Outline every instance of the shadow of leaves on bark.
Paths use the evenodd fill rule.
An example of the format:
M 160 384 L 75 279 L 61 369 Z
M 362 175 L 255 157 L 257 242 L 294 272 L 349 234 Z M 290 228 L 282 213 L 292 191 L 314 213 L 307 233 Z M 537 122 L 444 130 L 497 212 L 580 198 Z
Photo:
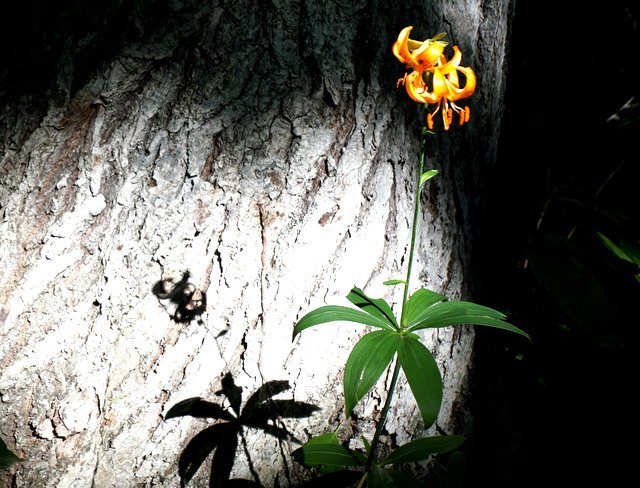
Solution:
M 191 275 L 189 271 L 185 271 L 179 281 L 168 279 L 158 281 L 152 288 L 152 292 L 158 299 L 174 321 L 184 323 L 189 323 L 197 317 L 200 317 L 206 309 L 206 293 L 198 289 L 194 284 L 189 281 Z M 198 323 L 202 323 L 200 319 Z
M 195 397 L 181 401 L 171 407 L 164 420 L 187 416 L 198 418 L 216 419 L 217 423 L 201 431 L 190 440 L 180 455 L 178 469 L 182 487 L 186 486 L 196 473 L 209 454 L 213 453 L 209 486 L 231 486 L 262 487 L 259 478 L 251 460 L 244 435 L 243 428 L 252 428 L 260 430 L 282 441 L 302 443 L 287 430 L 283 418 L 299 418 L 308 417 L 320 408 L 312 404 L 290 400 L 273 399 L 274 396 L 290 389 L 289 381 L 268 381 L 258 388 L 248 399 L 242 409 L 242 388 L 236 385 L 231 374 L 227 373 L 222 380 L 222 389 L 215 394 L 227 397 L 230 408 Z M 251 473 L 257 481 L 230 478 L 239 441 L 241 441 L 248 460 Z

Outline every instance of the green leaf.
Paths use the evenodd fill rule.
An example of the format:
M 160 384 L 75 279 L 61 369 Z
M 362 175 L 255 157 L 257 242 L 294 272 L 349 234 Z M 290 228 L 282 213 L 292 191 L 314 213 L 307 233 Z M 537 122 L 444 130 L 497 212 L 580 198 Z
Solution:
M 0 438 L 0 469 L 7 469 L 18 462 L 23 460 L 15 454 L 10 450 L 7 447 L 6 443 Z
M 620 240 L 619 246 L 626 256 L 628 256 L 630 261 L 631 262 L 637 265 L 640 265 L 640 247 L 635 243 L 622 239 Z
M 324 488 L 328 487 L 337 488 L 353 488 L 358 481 L 362 476 L 362 472 L 351 469 L 345 469 L 335 468 L 339 471 L 334 471 L 312 479 L 299 486 L 303 486 L 306 488 Z
M 336 432 L 333 432 L 314 437 L 308 440 L 305 446 L 317 444 L 332 444 L 338 446 L 340 445 L 337 436 Z M 320 472 L 325 473 L 329 473 L 339 471 L 341 468 L 341 466 L 327 465 L 318 466 Z
M 401 341 L 401 336 L 395 332 L 383 331 L 375 331 L 365 335 L 356 343 L 345 365 L 344 380 L 344 390 L 346 415 L 349 416 L 354 407 L 375 384 L 391 361 Z
M 596 233 L 603 244 L 615 255 L 619 258 L 631 262 L 633 262 L 626 253 L 619 248 L 616 244 L 607 237 L 599 232 Z
M 324 434 L 319 436 L 313 437 L 306 442 L 305 446 L 316 444 L 330 444 L 339 445 L 339 441 L 335 432 Z
M 549 296 L 575 325 L 580 327 L 585 336 L 592 337 L 602 331 L 602 324 L 615 323 L 617 313 L 623 306 L 618 295 L 611 286 L 607 286 L 600 278 L 600 274 L 594 269 L 592 259 L 565 237 L 559 236 L 540 236 L 533 241 L 528 256 L 532 271 L 546 290 Z
M 428 289 L 423 288 L 418 290 L 412 294 L 406 304 L 406 309 L 404 318 L 405 322 L 410 324 L 419 323 L 422 316 L 428 314 L 428 308 L 439 302 L 446 301 L 446 297 Z
M 294 328 L 293 334 L 293 338 L 302 331 L 313 326 L 325 323 L 337 321 L 345 321 L 358 323 L 391 330 L 393 329 L 388 323 L 368 313 L 343 306 L 328 305 L 321 307 L 310 312 L 300 319 Z
M 464 488 L 464 474 L 465 468 L 464 455 L 461 451 L 457 451 L 450 456 L 445 470 L 444 477 L 440 479 L 439 485 L 443 488 Z
M 640 249 L 632 243 L 624 240 L 620 241 L 619 245 L 617 245 L 609 238 L 599 232 L 596 233 L 605 246 L 615 255 L 619 258 L 628 262 L 639 265 L 640 263 Z
M 459 301 L 452 301 L 450 302 L 442 302 L 431 306 L 423 311 L 416 317 L 412 320 L 408 321 L 407 329 L 411 331 L 427 328 L 440 328 L 454 325 L 469 324 L 480 325 L 502 329 L 516 333 L 530 339 L 529 335 L 517 327 L 509 323 L 504 321 L 505 315 L 498 311 L 484 306 L 475 304 L 471 302 Z
M 361 436 L 361 438 L 363 442 L 365 448 L 365 452 L 368 454 L 370 453 L 371 447 L 370 443 L 365 436 Z
M 424 484 L 409 474 L 398 470 L 384 468 L 373 465 L 367 476 L 367 488 L 425 488 Z
M 452 436 L 440 436 L 417 439 L 406 444 L 400 447 L 388 456 L 385 460 L 380 463 L 382 465 L 394 464 L 426 460 L 431 454 L 448 452 L 454 450 L 460 446 L 464 440 L 464 436 L 454 435 Z
M 375 468 L 385 473 L 385 477 L 384 480 L 388 480 L 387 476 L 390 476 L 393 484 L 389 485 L 381 485 L 384 486 L 389 486 L 395 488 L 401 487 L 404 488 L 423 488 L 426 486 L 425 484 L 409 474 L 398 470 L 376 467 Z M 369 485 L 370 488 L 373 485 Z
M 397 323 L 390 306 L 384 299 L 373 299 L 369 297 L 360 289 L 354 286 L 346 298 L 355 305 L 366 312 L 390 324 L 395 330 L 397 327 Z
M 383 282 L 383 285 L 388 286 L 394 286 L 400 284 L 404 284 L 405 282 L 404 280 L 398 279 L 392 279 Z
M 441 376 L 435 360 L 429 350 L 418 340 L 411 336 L 403 336 L 398 351 L 398 358 L 417 403 L 424 422 L 424 428 L 428 429 L 436 420 L 441 406 L 443 386 Z
M 372 466 L 367 476 L 367 488 L 395 488 L 396 486 L 395 482 L 391 474 L 387 469 L 376 466 Z
M 292 452 L 292 456 L 297 462 L 312 466 L 322 465 L 333 466 L 362 466 L 366 464 L 366 460 L 361 455 L 342 446 L 331 443 L 324 443 L 318 442 L 316 443 L 308 443 Z
M 429 170 L 421 174 L 420 181 L 420 187 L 422 187 L 426 181 L 427 181 L 438 174 L 440 172 L 437 170 Z

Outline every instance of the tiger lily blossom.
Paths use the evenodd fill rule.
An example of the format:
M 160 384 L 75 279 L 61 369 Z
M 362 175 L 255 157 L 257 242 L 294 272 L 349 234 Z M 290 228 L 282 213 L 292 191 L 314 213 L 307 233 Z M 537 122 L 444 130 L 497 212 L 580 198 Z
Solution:
M 392 48 L 393 53 L 399 61 L 418 72 L 422 73 L 428 68 L 435 64 L 442 55 L 444 48 L 448 43 L 440 40 L 445 34 L 439 34 L 430 39 L 423 41 L 417 41 L 409 38 L 409 34 L 414 26 L 408 26 L 402 30 Z
M 454 54 L 449 62 L 441 51 L 435 60 L 429 57 L 429 47 L 424 48 L 424 43 L 428 43 L 432 46 L 433 40 L 428 40 L 411 52 L 412 45 L 407 35 L 411 28 L 404 28 L 393 47 L 393 54 L 413 70 L 398 81 L 398 85 L 404 85 L 410 98 L 416 102 L 431 105 L 436 105 L 436 108 L 427 115 L 427 124 L 430 130 L 434 128 L 433 116 L 441 110 L 445 130 L 449 129 L 453 119 L 453 111 L 458 114 L 459 126 L 469 121 L 470 115 L 469 107 L 462 108 L 455 102 L 471 96 L 475 90 L 476 84 L 475 74 L 471 68 L 459 66 L 463 55 L 457 46 L 453 46 Z M 465 78 L 464 86 L 461 87 L 459 73 L 463 74 Z

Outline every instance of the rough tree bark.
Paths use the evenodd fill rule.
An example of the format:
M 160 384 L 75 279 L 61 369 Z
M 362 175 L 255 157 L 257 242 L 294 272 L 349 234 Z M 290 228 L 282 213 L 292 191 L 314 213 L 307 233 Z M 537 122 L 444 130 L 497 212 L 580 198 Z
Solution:
M 180 1 L 114 3 L 96 12 L 74 4 L 39 21 L 53 36 L 48 50 L 38 53 L 44 63 L 53 60 L 53 75 L 29 83 L 17 72 L 6 72 L 0 126 L 0 436 L 26 460 L 4 475 L 1 482 L 18 486 L 177 486 L 177 460 L 186 443 L 213 420 L 187 418 L 162 420 L 171 405 L 193 396 L 220 403 L 221 378 L 229 372 L 246 397 L 267 381 L 287 380 L 292 388 L 277 397 L 312 403 L 322 410 L 308 418 L 283 421 L 299 440 L 334 428 L 342 418 L 341 367 L 363 328 L 323 326 L 291 341 L 292 326 L 307 310 L 325 303 L 347 304 L 344 297 L 353 284 L 397 302 L 401 297 L 380 284 L 404 272 L 420 121 L 417 109 L 394 84 L 403 69 L 391 56 L 390 46 L 402 27 L 414 24 L 416 37 L 444 31 L 464 52 L 463 64 L 475 67 L 480 81 L 468 127 L 437 137 L 431 163 L 443 173 L 431 185 L 421 227 L 415 282 L 457 298 L 467 293 L 472 239 L 483 170 L 494 162 L 502 107 L 505 53 L 511 1 L 426 2 Z M 458 434 L 474 333 L 466 329 L 439 330 L 427 337 L 442 370 L 446 391 L 438 429 Z M 266 486 L 296 484 L 297 471 L 286 468 L 288 446 L 259 430 L 245 428 L 231 476 L 256 478 Z M 207 311 L 193 320 L 177 320 L 175 303 L 152 290 L 163 280 L 179 281 L 187 271 L 189 283 L 207 295 Z M 398 444 L 423 433 L 414 403 L 406 388 L 401 388 L 387 427 Z M 376 389 L 357 411 L 362 418 L 376 413 L 383 400 Z M 207 483 L 205 467 L 193 482 Z M 370 437 L 374 424 L 363 423 L 362 430 Z

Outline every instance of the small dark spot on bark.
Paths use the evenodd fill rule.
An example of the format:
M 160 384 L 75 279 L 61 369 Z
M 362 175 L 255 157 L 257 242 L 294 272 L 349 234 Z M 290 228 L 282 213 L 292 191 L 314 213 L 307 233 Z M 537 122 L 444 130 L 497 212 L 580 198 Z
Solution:
M 324 227 L 327 223 L 328 222 L 330 221 L 334 214 L 333 212 L 325 212 L 318 221 L 319 224 Z
M 282 177 L 278 172 L 272 171 L 268 173 L 268 174 L 271 184 L 277 188 L 284 188 L 285 185 Z

